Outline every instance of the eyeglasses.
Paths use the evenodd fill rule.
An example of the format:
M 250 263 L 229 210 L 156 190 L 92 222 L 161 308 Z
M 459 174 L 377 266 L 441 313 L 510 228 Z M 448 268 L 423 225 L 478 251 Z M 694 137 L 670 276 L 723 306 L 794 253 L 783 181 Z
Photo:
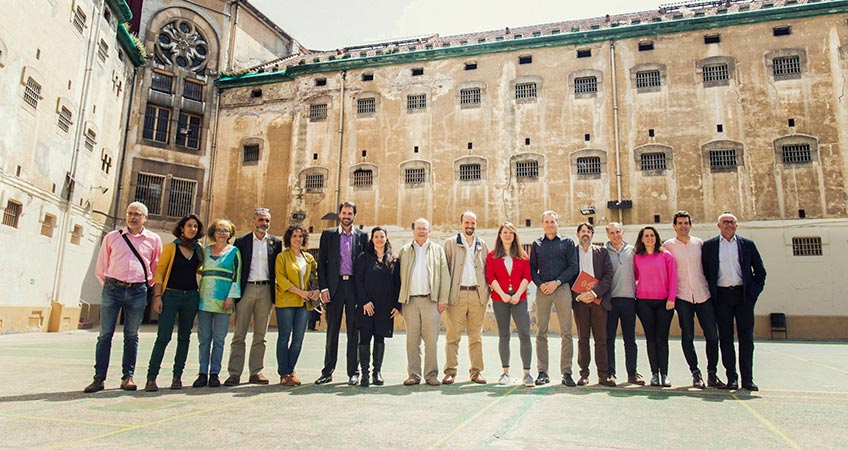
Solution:
M 142 217 L 146 216 L 145 214 L 136 212 L 128 212 L 125 214 L 129 217 Z
M 230 230 L 228 229 L 214 229 L 215 233 L 222 234 L 230 234 Z
M 720 222 L 725 225 L 732 225 L 738 223 L 734 220 L 724 220 Z

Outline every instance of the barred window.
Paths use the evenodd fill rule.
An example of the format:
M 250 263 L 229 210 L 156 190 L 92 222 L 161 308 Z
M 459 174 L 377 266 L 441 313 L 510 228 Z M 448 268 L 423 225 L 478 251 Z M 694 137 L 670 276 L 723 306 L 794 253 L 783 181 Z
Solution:
M 85 28 L 87 16 L 79 6 L 74 10 L 73 23 L 74 27 L 79 31 L 77 32 L 83 33 Z
M 84 137 L 84 145 L 87 150 L 93 151 L 96 144 L 96 132 L 91 129 L 87 129 L 86 133 Z
M 164 186 L 165 176 L 143 173 L 137 173 L 136 187 L 134 195 L 134 201 L 139 201 L 147 206 L 150 215 L 157 215 L 161 214 L 162 195 L 164 190 Z
M 243 145 L 243 162 L 255 162 L 259 160 L 260 148 L 258 144 Z
M 704 82 L 724 81 L 729 79 L 729 70 L 727 64 L 718 64 L 716 65 L 708 65 L 704 66 L 702 74 Z
M 361 99 L 357 99 L 357 114 L 374 113 L 376 112 L 376 98 L 363 98 Z
M 409 168 L 405 170 L 404 177 L 405 184 L 410 185 L 423 184 L 425 181 L 425 176 L 426 172 L 425 168 Z
M 653 153 L 644 153 L 640 154 L 640 160 L 641 170 L 666 170 L 667 168 L 666 154 L 662 152 L 655 152 Z
M 481 179 L 481 164 L 461 164 L 459 167 L 459 181 L 473 181 Z
M 49 214 L 45 214 L 44 218 L 42 222 L 41 235 L 48 237 L 53 237 L 54 231 L 56 224 L 56 216 Z
M 105 62 L 108 58 L 108 51 L 109 47 L 107 43 L 103 40 L 101 39 L 98 44 L 98 48 L 97 55 L 99 59 L 103 62 Z
M 736 167 L 738 165 L 737 158 L 737 153 L 735 149 L 722 149 L 718 150 L 709 150 L 709 160 L 711 169 L 719 169 Z
M 170 189 L 168 204 L 168 211 L 167 215 L 171 217 L 182 217 L 191 213 L 194 200 L 197 181 L 177 178 L 171 178 Z
M 585 157 L 577 157 L 577 175 L 592 175 L 601 173 L 601 158 L 597 156 L 589 156 Z
M 539 162 L 535 160 L 530 160 L 528 161 L 522 161 L 516 162 L 516 177 L 519 179 L 537 179 L 539 176 Z
M 810 144 L 793 144 L 789 145 L 784 145 L 781 147 L 782 153 L 782 162 L 785 164 L 807 163 L 812 161 L 811 147 Z
M 470 88 L 466 89 L 460 89 L 460 104 L 465 106 L 469 106 L 473 105 L 475 106 L 480 105 L 481 101 L 481 88 Z
M 537 97 L 537 86 L 535 82 L 530 82 L 528 83 L 519 83 L 515 85 L 515 99 L 529 99 Z
M 79 245 L 82 237 L 83 235 L 83 227 L 80 225 L 74 225 L 74 226 L 73 230 L 71 234 L 70 243 L 75 245 Z
M 190 100 L 198 101 L 198 102 L 202 101 L 202 95 L 203 85 L 199 83 L 190 81 L 188 80 L 184 80 L 183 85 L 183 97 Z
M 57 124 L 60 129 L 66 132 L 69 132 L 72 121 L 72 112 L 68 109 L 66 107 L 62 106 L 60 111 L 58 115 L 58 120 Z
M 34 80 L 34 79 L 30 77 L 27 80 L 24 91 L 24 101 L 28 104 L 34 108 L 37 108 L 40 100 L 41 85 Z
M 822 241 L 821 237 L 792 237 L 792 244 L 793 256 L 823 256 Z
M 636 74 L 636 86 L 637 88 L 657 87 L 661 86 L 661 76 L 659 70 L 651 70 L 649 71 L 638 71 Z
M 325 120 L 327 117 L 327 104 L 311 104 L 309 110 L 309 117 L 310 121 L 316 121 Z
M 416 110 L 421 110 L 426 109 L 426 94 L 421 94 L 417 95 L 407 95 L 407 111 Z
M 144 119 L 143 138 L 154 141 L 164 143 L 168 142 L 170 110 L 168 109 L 151 105 L 147 105 Z
M 178 126 L 178 132 L 176 136 L 176 145 L 187 148 L 194 149 L 199 149 L 199 145 L 201 125 L 201 117 L 194 115 L 181 112 L 179 115 Z
M 574 94 L 595 93 L 598 91 L 597 80 L 597 76 L 590 76 L 588 77 L 578 77 L 574 79 Z
M 15 228 L 18 228 L 19 217 L 20 217 L 22 210 L 22 204 L 12 200 L 8 200 L 4 212 L 2 224 L 8 226 Z
M 373 171 L 369 169 L 358 169 L 353 172 L 353 185 L 356 187 L 365 187 L 373 185 Z
M 324 189 L 324 174 L 307 174 L 305 177 L 305 187 L 307 190 L 314 189 Z
M 173 76 L 154 71 L 151 75 L 151 89 L 155 91 L 170 94 L 172 93 L 172 86 Z
M 801 73 L 800 57 L 796 55 L 795 56 L 779 57 L 775 57 L 773 60 L 773 75 L 775 78 L 779 78 L 788 76 L 797 75 Z

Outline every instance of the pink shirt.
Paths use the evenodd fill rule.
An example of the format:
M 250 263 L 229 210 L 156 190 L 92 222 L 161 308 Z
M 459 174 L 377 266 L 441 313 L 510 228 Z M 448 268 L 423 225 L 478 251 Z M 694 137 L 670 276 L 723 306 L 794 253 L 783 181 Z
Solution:
M 95 274 L 102 286 L 107 278 L 112 278 L 129 283 L 136 283 L 145 281 L 143 267 L 119 232 L 116 230 L 108 233 L 103 239 L 96 264 Z M 132 235 L 126 227 L 123 231 L 127 236 L 140 255 L 147 263 L 148 284 L 152 283 L 162 248 L 162 244 L 160 236 L 144 228 L 139 235 Z
M 678 285 L 676 297 L 691 303 L 697 304 L 702 303 L 710 298 L 709 288 L 703 270 L 701 258 L 703 241 L 696 237 L 690 237 L 689 242 L 685 243 L 675 238 L 669 239 L 662 246 L 673 255 L 677 266 Z
M 640 255 L 634 254 L 634 272 L 636 280 L 636 297 L 639 299 L 666 300 L 673 303 L 677 292 L 678 281 L 675 260 L 671 253 L 665 250 L 659 253 Z

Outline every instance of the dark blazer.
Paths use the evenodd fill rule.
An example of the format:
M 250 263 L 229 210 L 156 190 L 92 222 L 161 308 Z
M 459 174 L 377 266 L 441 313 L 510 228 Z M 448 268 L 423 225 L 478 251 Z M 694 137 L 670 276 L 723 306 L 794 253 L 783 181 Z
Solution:
M 234 246 L 238 248 L 240 252 L 243 266 L 242 266 L 240 283 L 241 287 L 241 292 L 244 293 L 247 283 L 252 259 L 253 241 L 253 232 L 251 232 L 235 239 Z M 275 288 L 275 268 L 276 258 L 283 248 L 282 241 L 277 237 L 267 234 L 268 242 L 268 261 L 269 277 L 271 288 L 271 303 L 275 302 L 276 289 Z
M 611 291 L 613 276 L 613 268 L 606 248 L 593 245 L 589 245 L 592 252 L 594 277 L 600 282 L 592 289 L 601 300 L 601 305 L 606 311 L 611 311 Z M 577 252 L 578 268 L 579 266 L 579 254 L 580 250 L 578 247 Z M 572 291 L 572 298 L 576 300 L 577 294 Z M 583 270 L 581 266 L 578 272 L 578 277 Z
M 320 290 L 329 289 L 331 298 L 335 296 L 339 284 L 340 268 L 340 238 L 339 227 L 335 227 L 324 230 L 321 235 L 319 247 L 318 266 L 318 272 L 319 286 Z M 368 233 L 355 227 L 351 230 L 353 235 L 352 258 L 354 264 L 359 254 L 365 250 L 368 240 Z M 355 275 L 355 263 L 353 269 Z
M 745 300 L 754 304 L 764 288 L 766 273 L 762 259 L 754 242 L 737 234 L 736 239 L 742 276 Z M 720 235 L 704 242 L 702 249 L 702 265 L 712 298 L 717 298 L 717 288 L 719 268 L 719 249 Z

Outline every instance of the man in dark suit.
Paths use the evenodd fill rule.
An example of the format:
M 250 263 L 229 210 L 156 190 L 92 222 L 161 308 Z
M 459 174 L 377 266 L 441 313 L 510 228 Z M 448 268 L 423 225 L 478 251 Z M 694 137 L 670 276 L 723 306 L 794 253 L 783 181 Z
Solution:
M 716 299 L 716 316 L 723 364 L 726 370 L 728 389 L 739 389 L 739 377 L 736 370 L 736 357 L 734 345 L 734 320 L 739 342 L 739 367 L 742 389 L 757 391 L 758 387 L 753 380 L 753 356 L 754 310 L 755 304 L 764 287 L 766 272 L 760 255 L 753 241 L 736 235 L 737 220 L 734 215 L 726 212 L 719 217 L 717 226 L 720 230 L 720 235 L 705 241 L 702 248 L 702 263 L 712 299 Z
M 615 379 L 609 376 L 608 355 L 606 347 L 606 331 L 607 313 L 611 308 L 611 290 L 613 275 L 613 269 L 606 248 L 592 245 L 594 226 L 585 222 L 578 225 L 577 236 L 579 241 L 578 252 L 578 264 L 580 273 L 574 287 L 580 293 L 572 291 L 574 301 L 573 312 L 578 332 L 578 364 L 580 368 L 580 377 L 576 384 L 582 386 L 589 384 L 589 364 L 591 360 L 589 345 L 590 332 L 594 339 L 595 361 L 599 379 L 599 384 L 607 386 L 616 386 Z M 598 281 L 595 286 L 585 291 L 578 283 L 584 272 Z
M 270 211 L 266 208 L 256 208 L 253 215 L 252 223 L 254 231 L 236 239 L 234 245 L 239 249 L 243 266 L 240 279 L 242 298 L 236 300 L 235 329 L 232 341 L 228 366 L 228 378 L 224 381 L 224 386 L 235 386 L 239 384 L 244 365 L 246 349 L 245 344 L 246 336 L 251 320 L 253 321 L 253 335 L 248 364 L 250 372 L 249 382 L 256 384 L 268 384 L 268 379 L 262 374 L 266 345 L 265 335 L 268 327 L 270 315 L 274 307 L 275 297 L 275 260 L 283 248 L 280 239 L 268 233 L 271 219 Z
M 348 384 L 353 385 L 359 384 L 358 345 L 358 335 L 355 323 L 355 311 L 356 301 L 353 264 L 359 254 L 365 250 L 368 239 L 367 233 L 353 227 L 356 211 L 356 205 L 348 200 L 339 205 L 338 212 L 340 226 L 323 230 L 320 240 L 318 263 L 318 275 L 321 298 L 325 305 L 327 329 L 324 365 L 321 375 L 314 383 L 319 385 L 331 382 L 338 357 L 338 343 L 343 313 L 344 314 L 347 334 L 347 366 Z

